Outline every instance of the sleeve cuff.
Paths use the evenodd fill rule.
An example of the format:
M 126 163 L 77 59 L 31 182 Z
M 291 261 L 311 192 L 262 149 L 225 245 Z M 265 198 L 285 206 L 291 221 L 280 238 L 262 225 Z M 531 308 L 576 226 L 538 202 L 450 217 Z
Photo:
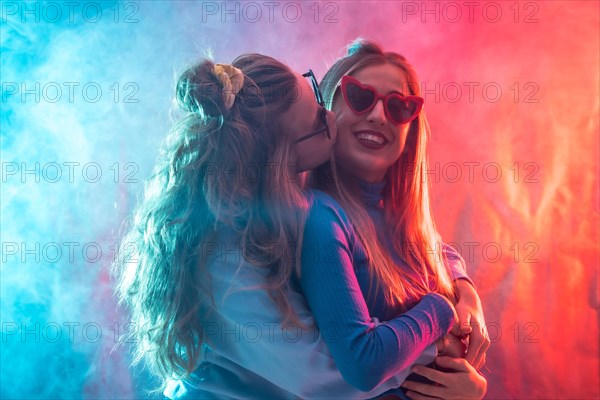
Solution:
M 476 289 L 476 286 L 473 281 L 469 277 L 465 275 L 466 276 L 459 276 L 455 278 L 453 276 L 453 281 L 456 281 L 463 280 L 467 282 L 475 289 Z
M 434 340 L 438 339 L 450 331 L 454 322 L 454 311 L 452 307 L 442 295 L 435 293 L 426 294 L 417 305 L 407 313 L 418 312 L 424 312 L 425 314 L 430 316 L 430 327 Z

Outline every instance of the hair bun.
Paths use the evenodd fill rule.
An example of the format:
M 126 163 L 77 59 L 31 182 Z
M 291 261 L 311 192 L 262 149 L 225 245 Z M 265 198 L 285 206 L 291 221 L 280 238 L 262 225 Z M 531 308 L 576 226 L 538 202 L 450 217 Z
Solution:
M 358 53 L 382 53 L 382 50 L 380 46 L 374 42 L 368 40 L 360 37 L 358 37 L 347 46 L 347 55 L 350 56 L 354 55 Z
M 221 83 L 214 73 L 214 64 L 207 60 L 195 65 L 184 71 L 178 80 L 176 87 L 176 99 L 180 108 L 188 112 L 199 113 L 209 117 L 217 117 L 226 115 L 227 109 L 223 103 Z

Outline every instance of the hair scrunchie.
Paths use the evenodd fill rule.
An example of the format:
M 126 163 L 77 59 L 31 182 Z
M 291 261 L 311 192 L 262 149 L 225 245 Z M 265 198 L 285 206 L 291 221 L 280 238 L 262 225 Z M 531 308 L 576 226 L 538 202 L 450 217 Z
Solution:
M 244 77 L 241 70 L 229 64 L 215 64 L 214 69 L 214 73 L 221 83 L 223 87 L 222 92 L 222 99 L 225 107 L 228 111 L 235 101 L 236 94 L 240 91 L 244 81 Z

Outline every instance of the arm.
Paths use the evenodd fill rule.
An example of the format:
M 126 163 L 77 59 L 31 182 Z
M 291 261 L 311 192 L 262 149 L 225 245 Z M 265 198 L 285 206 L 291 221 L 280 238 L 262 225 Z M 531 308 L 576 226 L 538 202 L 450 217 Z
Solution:
M 470 283 L 474 288 L 474 284 L 468 275 L 466 271 L 466 264 L 464 260 L 460 254 L 451 246 L 443 242 L 442 247 L 442 253 L 445 258 L 448 262 L 451 278 L 453 281 L 464 280 Z
M 481 369 L 485 363 L 486 352 L 490 345 L 490 339 L 486 328 L 484 316 L 480 299 L 475 289 L 471 284 L 464 280 L 458 280 L 458 286 L 460 295 L 460 299 L 456 306 L 456 309 L 459 316 L 460 324 L 454 327 L 452 332 L 457 336 L 468 335 L 468 348 L 464 358 L 477 370 Z
M 490 345 L 489 336 L 485 324 L 485 320 L 481 302 L 473 283 L 466 273 L 465 263 L 461 256 L 450 246 L 444 243 L 443 248 L 444 255 L 448 261 L 452 278 L 456 282 L 460 298 L 459 302 L 455 305 L 460 324 L 454 327 L 452 331 L 453 334 L 460 337 L 468 335 L 469 339 L 467 352 L 465 356 L 466 360 L 478 370 L 485 364 L 485 354 Z
M 455 320 L 453 307 L 445 298 L 437 294 L 428 294 L 410 311 L 390 321 L 377 325 L 372 322 L 353 268 L 351 247 L 361 245 L 355 238 L 351 226 L 341 208 L 332 200 L 328 201 L 317 195 L 306 223 L 302 248 L 302 268 L 300 279 L 302 289 L 321 332 L 343 377 L 354 386 L 362 390 L 370 390 L 386 379 L 413 364 L 426 347 L 448 332 Z

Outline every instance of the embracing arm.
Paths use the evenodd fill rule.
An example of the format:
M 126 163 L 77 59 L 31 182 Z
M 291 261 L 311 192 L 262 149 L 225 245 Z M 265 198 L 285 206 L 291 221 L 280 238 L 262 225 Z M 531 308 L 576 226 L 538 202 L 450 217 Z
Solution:
M 352 246 L 358 245 L 347 217 L 335 202 L 322 199 L 316 196 L 305 227 L 302 256 L 301 286 L 319 328 L 343 377 L 350 383 L 361 390 L 370 390 L 391 376 L 411 366 L 425 349 L 450 330 L 455 321 L 454 309 L 448 300 L 437 294 L 428 294 L 410 311 L 388 322 L 377 324 L 372 322 L 352 264 Z
M 449 264 L 451 276 L 456 282 L 460 298 L 456 305 L 456 309 L 460 323 L 453 328 L 452 333 L 457 336 L 469 336 L 469 343 L 465 358 L 477 370 L 481 369 L 485 361 L 485 354 L 490 345 L 489 335 L 487 333 L 484 315 L 480 298 L 471 279 L 467 276 L 465 263 L 463 259 L 455 249 L 445 243 L 443 246 L 443 252 Z

